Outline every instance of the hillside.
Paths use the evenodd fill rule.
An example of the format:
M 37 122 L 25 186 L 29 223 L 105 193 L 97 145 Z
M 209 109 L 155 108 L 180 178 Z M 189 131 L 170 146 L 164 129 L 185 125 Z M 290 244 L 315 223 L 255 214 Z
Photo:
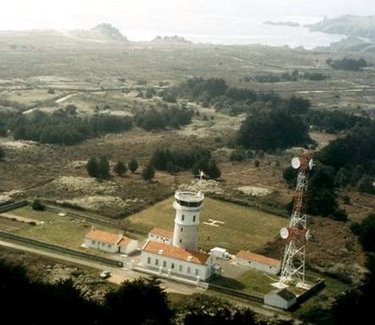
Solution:
M 363 17 L 350 15 L 347 15 L 336 18 L 329 19 L 325 19 L 322 21 L 308 26 L 311 31 L 317 31 L 326 33 L 331 34 L 338 34 L 345 35 L 351 37 L 359 37 L 366 38 L 371 40 L 375 40 L 375 16 L 371 16 Z

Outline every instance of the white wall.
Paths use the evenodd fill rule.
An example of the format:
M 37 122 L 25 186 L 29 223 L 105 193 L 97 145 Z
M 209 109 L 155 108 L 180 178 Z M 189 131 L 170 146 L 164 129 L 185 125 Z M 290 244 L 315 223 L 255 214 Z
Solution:
M 130 254 L 136 251 L 138 247 L 138 242 L 135 240 L 131 240 L 128 245 L 124 246 L 120 245 L 119 247 L 120 249 L 120 253 L 129 255 Z
M 293 299 L 289 301 L 281 297 L 277 294 L 273 292 L 270 292 L 264 296 L 264 303 L 271 306 L 286 310 L 288 309 L 296 303 L 296 298 Z
M 162 243 L 170 244 L 172 243 L 172 239 L 171 238 L 167 238 L 162 236 L 154 235 L 156 234 L 149 233 L 148 238 L 149 240 Z
M 112 253 L 117 253 L 119 250 L 118 246 L 114 244 L 110 244 L 104 243 L 94 240 L 88 239 L 86 238 L 84 241 L 84 245 L 87 247 L 96 249 Z
M 211 276 L 212 272 L 213 258 L 209 256 L 208 265 L 204 265 L 192 263 L 187 261 L 172 258 L 157 254 L 155 254 L 143 251 L 141 255 L 141 262 L 143 267 L 151 268 L 160 271 L 160 267 L 163 274 L 168 274 L 168 272 L 174 275 L 180 275 L 188 277 L 197 280 L 197 276 L 202 280 L 206 280 Z
M 236 261 L 239 265 L 255 269 L 261 271 L 271 274 L 278 274 L 280 271 L 280 264 L 276 266 L 271 266 L 267 265 L 254 261 L 250 261 L 246 259 L 241 259 L 243 258 L 236 257 Z

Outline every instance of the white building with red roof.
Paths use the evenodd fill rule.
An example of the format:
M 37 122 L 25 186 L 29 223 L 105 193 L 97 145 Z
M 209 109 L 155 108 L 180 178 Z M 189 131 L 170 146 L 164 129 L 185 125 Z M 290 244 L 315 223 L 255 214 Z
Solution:
M 240 265 L 255 269 L 261 271 L 272 274 L 277 274 L 280 272 L 281 264 L 280 260 L 278 260 L 261 255 L 253 253 L 249 251 L 241 250 L 236 256 L 236 263 Z
M 142 254 L 141 258 L 142 266 L 157 271 L 161 274 L 181 276 L 199 281 L 208 279 L 214 273 L 214 266 L 216 263 L 216 258 L 204 252 L 187 250 L 167 244 L 148 240 L 142 250 Z
M 181 277 L 187 279 L 197 281 L 205 281 L 214 274 L 219 273 L 220 268 L 216 262 L 216 257 L 198 249 L 198 237 L 199 217 L 204 196 L 201 192 L 176 191 L 173 206 L 176 210 L 174 231 L 172 232 L 158 228 L 154 228 L 149 235 L 148 240 L 142 249 L 140 267 L 154 271 L 157 271 L 160 275 Z
M 100 230 L 92 228 L 85 236 L 83 247 L 92 248 L 104 251 L 111 253 L 120 253 L 129 255 L 130 254 L 137 250 L 138 242 L 123 235 Z

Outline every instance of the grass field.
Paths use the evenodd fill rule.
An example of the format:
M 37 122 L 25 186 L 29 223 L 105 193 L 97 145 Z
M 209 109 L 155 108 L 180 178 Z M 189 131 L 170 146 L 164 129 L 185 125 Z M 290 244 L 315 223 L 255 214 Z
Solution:
M 283 218 L 255 209 L 213 199 L 205 198 L 203 210 L 200 216 L 199 241 L 199 245 L 203 248 L 208 250 L 216 246 L 223 247 L 232 253 L 237 253 L 240 249 L 252 250 L 256 250 L 264 246 L 268 241 L 272 241 L 278 235 L 279 229 L 287 224 L 287 220 Z M 173 198 L 169 198 L 141 212 L 129 217 L 130 224 L 135 227 L 144 230 L 149 230 L 156 226 L 165 229 L 173 230 L 175 211 L 172 206 Z M 203 223 L 209 219 L 216 219 L 225 223 L 217 227 L 210 226 Z
M 91 223 L 78 218 L 69 217 L 69 215 L 64 217 L 60 216 L 55 212 L 49 211 L 34 211 L 29 205 L 12 211 L 13 214 L 30 218 L 41 221 L 44 221 L 44 224 L 39 226 L 24 226 L 14 232 L 19 235 L 51 243 L 65 246 L 78 249 L 83 242 L 85 234 L 87 233 L 92 226 L 98 229 L 110 231 L 115 233 L 119 233 L 120 229 L 114 229 L 108 228 Z

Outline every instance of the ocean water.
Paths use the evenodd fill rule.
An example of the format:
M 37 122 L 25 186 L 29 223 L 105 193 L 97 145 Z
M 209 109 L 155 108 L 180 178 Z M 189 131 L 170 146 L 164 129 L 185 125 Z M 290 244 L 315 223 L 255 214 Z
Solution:
M 196 25 L 183 27 L 184 26 L 174 26 L 173 31 L 169 28 L 151 29 L 136 29 L 120 28 L 121 32 L 129 39 L 133 41 L 148 41 L 153 39 L 157 36 L 170 36 L 177 35 L 195 43 L 203 43 L 227 45 L 234 45 L 257 44 L 273 46 L 288 46 L 292 48 L 301 47 L 307 49 L 311 49 L 328 46 L 332 43 L 342 40 L 346 36 L 340 35 L 329 34 L 318 32 L 310 32 L 309 28 L 303 26 L 303 21 L 300 27 L 279 26 L 264 24 L 263 21 L 256 21 L 240 22 L 233 20 L 233 24 L 217 25 L 208 25 L 200 26 Z

